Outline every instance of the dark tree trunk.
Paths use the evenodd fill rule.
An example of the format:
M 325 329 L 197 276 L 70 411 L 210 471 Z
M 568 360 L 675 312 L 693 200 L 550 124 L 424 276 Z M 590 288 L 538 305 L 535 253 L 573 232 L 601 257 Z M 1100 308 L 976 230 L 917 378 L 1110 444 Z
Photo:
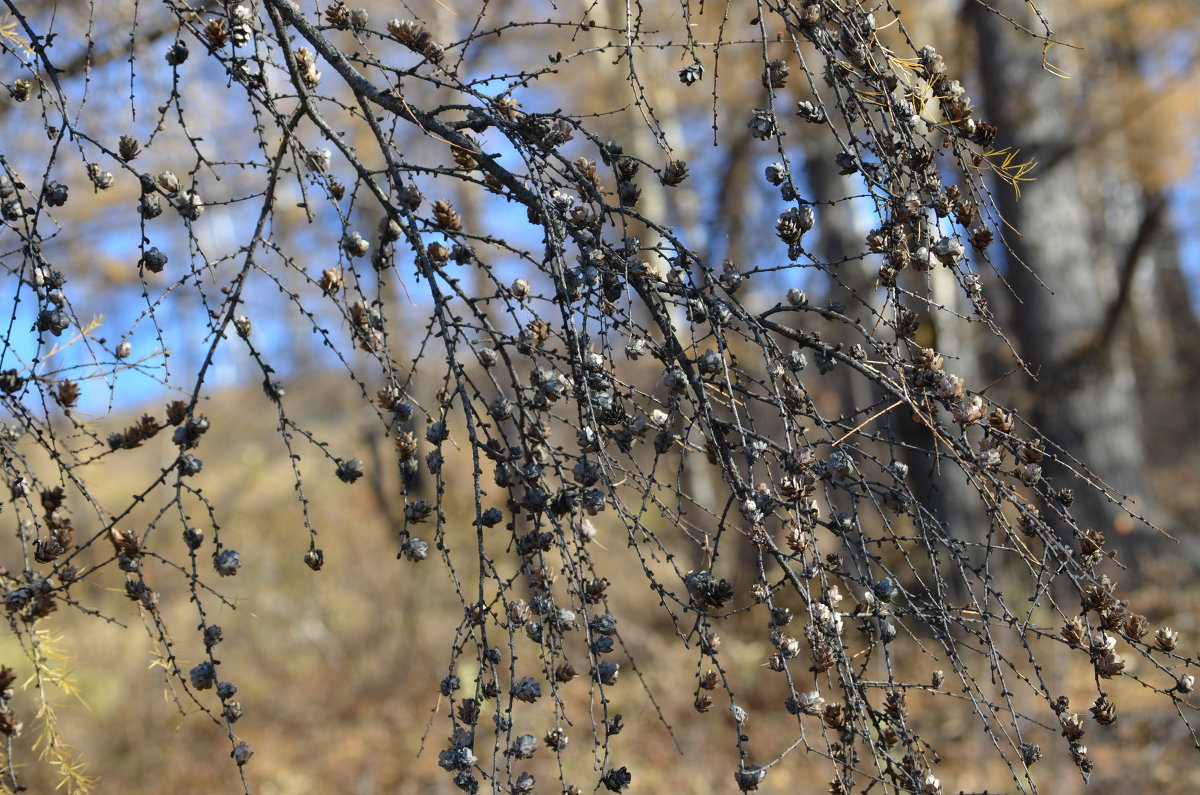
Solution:
M 1009 329 L 1014 329 L 1022 355 L 1037 379 L 1032 419 L 1050 442 L 1078 457 L 1103 482 L 1128 495 L 1146 499 L 1137 393 L 1127 345 L 1119 333 L 1104 338 L 1103 332 L 1117 281 L 1108 257 L 1101 256 L 1087 202 L 1081 174 L 1070 155 L 1074 143 L 1068 112 L 1068 82 L 1044 70 L 1034 56 L 1039 43 L 981 5 L 967 6 L 979 39 L 980 69 L 987 119 L 1000 128 L 997 146 L 1019 149 L 1021 159 L 1037 158 L 1036 181 L 1023 184 L 1019 200 L 1010 186 L 1000 185 L 995 193 L 1002 215 L 1019 233 L 1007 232 L 1007 279 L 1017 296 Z M 1064 467 L 1047 467 L 1046 472 L 1058 486 L 1075 486 L 1076 500 L 1072 509 L 1081 529 L 1094 527 L 1119 544 L 1127 559 L 1133 551 L 1132 524 L 1121 508 L 1098 491 L 1064 477 Z M 1007 0 L 996 5 L 999 10 L 1035 31 L 1039 24 L 1025 4 Z M 1080 466 L 1068 460 L 1066 464 L 1081 472 Z

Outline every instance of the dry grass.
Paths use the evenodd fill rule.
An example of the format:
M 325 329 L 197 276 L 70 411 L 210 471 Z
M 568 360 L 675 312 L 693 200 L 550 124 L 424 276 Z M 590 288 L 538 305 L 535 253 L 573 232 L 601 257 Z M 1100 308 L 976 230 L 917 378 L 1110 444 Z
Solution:
M 209 401 L 202 411 L 215 420 L 205 446 L 231 463 L 206 467 L 200 484 L 217 505 L 225 543 L 240 549 L 246 564 L 236 577 L 212 583 L 235 605 L 210 614 L 227 638 L 217 649 L 221 678 L 235 682 L 245 715 L 235 729 L 255 750 L 247 770 L 254 793 L 398 793 L 457 792 L 436 762 L 448 730 L 448 701 L 437 693 L 462 609 L 436 553 L 420 565 L 395 558 L 400 543 L 366 488 L 339 483 L 330 471 L 305 471 L 305 485 L 327 560 L 323 571 L 313 573 L 301 562 L 307 543 L 282 446 L 269 434 L 271 407 L 258 395 L 226 394 Z M 87 579 L 72 592 L 80 602 L 128 625 L 128 630 L 64 607 L 42 627 L 63 638 L 73 660 L 71 677 L 87 703 L 54 697 L 63 735 L 100 779 L 97 792 L 233 792 L 239 788 L 224 729 L 197 712 L 163 668 L 134 602 Z M 633 772 L 636 792 L 729 792 L 738 757 L 727 696 L 718 689 L 713 710 L 701 715 L 693 709 L 697 654 L 685 648 L 638 571 L 610 591 L 624 642 L 645 683 L 639 682 L 618 650 L 624 671 L 611 707 L 625 716 L 627 728 L 614 742 L 614 760 Z M 1161 698 L 1151 702 L 1140 688 L 1118 684 L 1110 689 L 1121 710 L 1117 723 L 1104 729 L 1089 720 L 1085 741 L 1098 765 L 1088 793 L 1200 791 L 1200 772 L 1189 735 Z M 781 708 L 788 689 L 764 664 L 770 653 L 754 611 L 724 626 L 720 661 L 732 673 L 737 701 L 751 715 L 746 728 L 753 756 L 772 757 L 796 739 L 797 721 Z M 948 792 L 1008 792 L 1011 779 L 966 703 L 914 692 L 908 705 L 918 728 L 943 754 L 939 774 Z M 158 591 L 182 670 L 203 659 L 194 607 L 180 573 L 148 561 L 147 578 Z M 574 723 L 566 779 L 588 786 L 596 780 L 591 738 L 596 726 L 588 677 L 583 676 L 560 691 Z M 1132 597 L 1153 621 L 1198 614 L 1200 594 L 1180 586 L 1185 573 L 1166 561 L 1145 580 L 1155 584 Z M 823 792 L 827 763 L 800 748 L 773 769 L 763 789 L 768 792 Z M 1047 791 L 1067 795 L 1085 790 L 1059 738 L 1048 732 L 1038 769 Z M 630 560 L 623 529 L 601 523 L 595 550 L 598 567 L 618 572 Z M 1047 658 L 1045 676 L 1082 711 L 1094 696 L 1094 683 L 1070 680 L 1061 653 Z M 125 496 L 158 465 L 155 442 L 140 453 L 144 470 L 108 471 L 102 497 Z M 473 543 L 469 495 L 451 492 L 446 504 L 448 545 Z M 344 413 L 314 397 L 309 403 L 317 430 L 355 439 Z M 35 759 L 29 745 L 37 735 L 33 692 L 19 690 L 14 705 L 26 722 L 19 759 Z M 31 792 L 49 792 L 57 782 L 52 769 L 32 762 L 22 770 Z M 540 754 L 527 767 L 544 785 L 558 778 L 552 755 Z M 945 662 L 918 656 L 901 676 L 922 681 Z M 1 646 L 0 660 L 27 674 L 11 635 Z M 547 703 L 525 713 L 522 730 L 532 730 L 538 713 L 552 727 Z M 162 538 L 163 553 L 183 558 L 182 539 Z M 815 718 L 800 723 L 822 748 Z M 85 511 L 75 510 L 81 538 L 86 536 Z M 468 683 L 473 674 L 461 662 L 457 674 Z M 1195 637 L 1190 625 L 1177 627 L 1185 638 Z M 492 725 L 486 704 L 482 726 Z

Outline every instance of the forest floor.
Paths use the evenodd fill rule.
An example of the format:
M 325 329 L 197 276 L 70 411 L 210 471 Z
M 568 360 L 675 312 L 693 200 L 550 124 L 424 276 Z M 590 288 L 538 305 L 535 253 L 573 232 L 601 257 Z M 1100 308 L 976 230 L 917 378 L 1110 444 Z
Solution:
M 450 729 L 448 700 L 437 693 L 463 611 L 435 549 L 422 564 L 396 559 L 400 541 L 368 487 L 339 483 L 321 455 L 303 458 L 305 493 L 326 559 L 323 570 L 313 573 L 302 561 L 310 542 L 295 497 L 292 469 L 272 428 L 239 408 L 248 397 L 228 394 L 202 408 L 215 421 L 200 450 L 214 450 L 199 482 L 217 509 L 225 543 L 239 549 L 245 565 L 236 577 L 209 580 L 231 603 L 227 608 L 210 599 L 208 619 L 224 628 L 219 678 L 234 681 L 245 715 L 233 728 L 255 751 L 245 771 L 254 793 L 449 793 L 459 791 L 436 762 Z M 165 673 L 156 631 L 123 592 L 88 579 L 71 593 L 80 603 L 124 623 L 124 628 L 65 606 L 38 626 L 63 649 L 61 665 L 83 700 L 49 692 L 62 740 L 73 747 L 102 792 L 240 793 L 225 728 L 203 714 Z M 644 680 L 644 688 L 630 669 L 610 693 L 628 728 L 612 741 L 612 763 L 630 768 L 634 792 L 735 792 L 736 734 L 727 702 L 702 715 L 694 709 L 697 653 L 684 647 L 639 574 L 632 587 L 611 589 L 627 656 Z M 1194 737 L 1167 700 L 1115 679 L 1110 686 L 1120 717 L 1106 728 L 1088 718 L 1084 742 L 1096 764 L 1088 794 L 1139 792 L 1200 792 L 1200 765 Z M 946 793 L 1015 792 L 1012 776 L 965 702 L 910 696 L 911 718 L 942 754 L 937 771 Z M 764 663 L 771 652 L 761 631 L 740 633 L 735 623 L 721 650 L 722 666 L 734 673 L 738 703 L 747 710 L 750 762 L 772 758 L 797 739 L 797 719 L 781 708 L 788 691 Z M 1168 556 L 1142 566 L 1139 586 L 1121 590 L 1156 626 L 1168 622 L 1181 633 L 1181 650 L 1197 649 L 1200 596 L 1189 567 Z M 149 559 L 145 575 L 157 590 L 178 665 L 184 672 L 204 658 L 185 577 Z M 597 787 L 587 676 L 562 691 L 574 718 L 565 777 L 589 793 Z M 30 792 L 53 792 L 58 776 L 31 748 L 42 729 L 35 690 L 18 686 L 11 705 L 25 725 L 16 750 Z M 771 769 L 761 792 L 825 793 L 829 764 L 800 747 Z M 1045 758 L 1032 768 L 1043 792 L 1066 795 L 1086 792 L 1061 737 L 1047 730 L 1041 740 Z M 124 497 L 174 453 L 166 441 L 146 448 L 143 471 L 113 472 L 106 498 Z M 1073 709 L 1084 713 L 1095 692 L 1095 681 L 1072 682 L 1057 659 L 1042 659 L 1047 684 L 1073 698 Z M 628 565 L 624 529 L 603 523 L 593 553 L 610 569 Z M 545 751 L 529 763 L 543 793 L 558 791 L 556 760 Z M 470 496 L 450 491 L 446 527 L 469 527 Z M 29 669 L 12 635 L 0 639 L 0 662 L 15 668 L 23 681 Z M 922 682 L 947 662 L 919 655 L 898 675 Z M 186 561 L 184 544 L 175 530 L 154 541 L 165 556 Z M 334 427 L 335 407 L 321 405 L 317 392 L 310 410 Z M 339 428 L 348 448 L 365 440 L 352 428 Z M 87 512 L 75 510 L 79 537 L 87 536 Z M 823 749 L 819 725 L 809 717 L 810 740 Z M 484 711 L 483 746 L 490 746 L 491 715 Z M 471 543 L 461 531 L 450 530 L 447 543 Z M 472 673 L 461 660 L 457 673 L 468 684 Z M 1040 717 L 1048 725 L 1054 718 L 1043 702 Z M 551 725 L 547 725 L 527 727 L 540 737 Z M 1181 702 L 1188 722 L 1195 710 Z

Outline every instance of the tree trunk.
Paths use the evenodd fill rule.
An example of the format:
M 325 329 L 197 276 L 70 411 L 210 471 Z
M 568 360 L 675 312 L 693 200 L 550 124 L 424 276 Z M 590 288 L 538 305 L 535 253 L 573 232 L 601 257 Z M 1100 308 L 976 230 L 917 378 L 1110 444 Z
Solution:
M 1057 450 L 1069 450 L 1096 475 L 1085 477 L 1095 485 L 1104 485 L 1144 500 L 1143 455 L 1135 381 L 1125 340 L 1113 334 L 1101 345 L 1106 312 L 1115 293 L 1116 277 L 1098 248 L 1087 209 L 1085 186 L 1070 153 L 1073 146 L 1066 81 L 1044 70 L 1034 54 L 1039 43 L 982 6 L 969 4 L 967 10 L 979 38 L 981 78 L 988 120 L 1000 127 L 997 147 L 1019 149 L 1021 161 L 1037 158 L 1036 181 L 1023 185 L 1019 200 L 1011 186 L 998 185 L 995 195 L 1002 214 L 1016 231 L 1004 235 L 1009 250 L 1006 277 L 1017 297 L 1009 327 L 1014 330 L 1023 357 L 1037 379 L 1032 419 L 1053 445 L 1059 465 L 1044 468 L 1057 487 L 1074 486 L 1076 500 L 1071 510 L 1082 530 L 1091 526 L 1117 541 L 1127 559 L 1133 551 L 1133 528 L 1124 511 L 1101 491 L 1065 476 L 1067 466 L 1084 473 L 1080 466 Z M 1025 4 L 1006 0 L 995 7 L 1033 31 L 1039 23 Z

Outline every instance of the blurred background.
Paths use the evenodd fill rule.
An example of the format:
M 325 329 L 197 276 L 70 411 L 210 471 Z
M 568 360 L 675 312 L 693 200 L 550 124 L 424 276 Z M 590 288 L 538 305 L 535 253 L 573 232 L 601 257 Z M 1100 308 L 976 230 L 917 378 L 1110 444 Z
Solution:
M 28 34 L 13 9 L 1 13 L 0 158 L 30 185 L 48 176 L 68 187 L 70 200 L 42 220 L 42 256 L 67 275 L 75 323 L 60 344 L 96 319 L 86 340 L 39 348 L 37 302 L 21 300 L 19 237 L 0 230 L 6 319 L 0 366 L 74 377 L 82 389 L 69 421 L 53 420 L 67 448 L 80 449 L 198 392 L 211 426 L 193 501 L 246 563 L 205 608 L 228 640 L 216 650 L 246 712 L 235 728 L 255 749 L 247 774 L 256 793 L 457 791 L 437 763 L 447 705 L 438 692 L 462 609 L 436 554 L 420 565 L 398 560 L 401 474 L 370 401 L 383 384 L 342 303 L 329 298 L 322 271 L 347 271 L 346 229 L 374 236 L 380 211 L 353 189 L 330 215 L 310 211 L 356 179 L 340 152 L 319 171 L 298 164 L 260 239 L 269 240 L 242 294 L 258 355 L 215 342 L 210 319 L 225 283 L 214 276 L 238 261 L 255 235 L 261 175 L 237 165 L 276 145 L 226 93 L 227 78 L 188 33 L 191 58 L 174 70 L 163 59 L 180 31 L 176 17 L 157 4 L 56 2 L 20 9 L 31 29 L 51 32 L 67 114 L 91 139 L 47 136 L 43 102 L 20 99 L 19 79 L 52 92 L 43 72 L 32 79 L 19 43 Z M 993 198 L 998 241 L 973 262 L 1003 337 L 990 334 L 955 281 L 931 277 L 930 300 L 948 311 L 926 315 L 917 341 L 946 355 L 957 374 L 1026 416 L 1163 532 L 1146 527 L 1097 491 L 1076 489 L 1074 510 L 1081 524 L 1101 530 L 1129 569 L 1119 575 L 1145 615 L 1195 639 L 1200 508 L 1200 225 L 1199 47 L 1193 3 L 1183 0 L 1107 0 L 992 4 L 933 1 L 895 4 L 903 23 L 880 34 L 932 45 L 975 102 L 976 116 L 998 127 L 993 156 L 976 163 Z M 776 93 L 779 106 L 825 98 L 786 36 L 751 4 L 647 4 L 632 16 L 623 4 L 477 3 L 358 1 L 375 21 L 400 14 L 421 20 L 477 90 L 510 96 L 526 111 L 562 109 L 645 162 L 686 161 L 691 176 L 681 190 L 644 180 L 639 210 L 669 223 L 712 269 L 734 261 L 766 308 L 795 286 L 817 301 L 875 301 L 882 261 L 863 242 L 879 221 L 862 178 L 838 166 L 839 147 L 815 125 L 790 124 L 784 145 L 800 194 L 820 204 L 811 248 L 828 268 L 787 268 L 786 246 L 761 232 L 786 205 L 762 174 L 781 155 L 755 138 L 747 121 L 763 103 L 762 58 L 784 60 L 792 76 Z M 64 686 L 43 695 L 59 723 L 52 732 L 36 715 L 38 701 L 19 687 L 13 705 L 25 724 L 13 751 L 30 792 L 52 791 L 64 770 L 37 760 L 39 740 L 70 746 L 102 792 L 225 792 L 240 788 L 226 730 L 177 690 L 163 666 L 189 669 L 203 658 L 192 591 L 164 557 L 156 582 L 166 630 L 112 584 L 89 579 L 38 630 Z M 630 655 L 655 702 L 627 683 L 623 743 L 637 791 L 730 792 L 738 757 L 726 704 L 702 715 L 693 708 L 694 660 L 677 655 L 673 625 L 657 610 L 658 596 L 641 586 L 614 590 Z M 1098 765 L 1088 792 L 1197 791 L 1200 773 L 1187 724 L 1132 695 L 1119 722 L 1091 748 Z M 413 133 L 404 156 L 428 169 L 416 180 L 427 197 L 447 199 L 480 235 L 508 241 L 489 265 L 498 282 L 530 277 L 541 239 L 519 209 L 447 176 L 447 146 Z M 931 704 L 946 780 L 962 791 L 1005 792 L 1012 777 L 969 715 Z M 134 500 L 179 453 L 162 437 L 127 455 L 119 469 L 98 461 L 86 473 L 99 505 L 129 505 L 128 527 L 165 525 L 160 504 Z M 391 355 L 412 362 L 434 338 L 427 288 L 398 257 L 389 277 L 347 288 L 388 301 Z M 171 209 L 159 220 L 140 218 L 138 172 L 174 171 L 205 198 L 205 214 L 186 227 Z M 979 522 L 969 485 L 927 477 L 922 496 L 951 527 Z M 795 751 L 773 770 L 765 791 L 824 792 L 818 761 Z M 473 543 L 474 496 L 451 487 L 444 498 L 446 545 Z M 811 384 L 812 398 L 834 414 L 871 401 L 828 382 Z M 739 681 L 739 703 L 771 705 L 782 696 L 766 671 Z M 1047 757 L 1042 774 L 1056 794 L 1084 791 L 1069 760 Z M 624 532 L 597 518 L 596 559 L 622 565 Z M 763 637 L 726 649 L 728 668 L 752 671 L 770 651 Z M 369 151 L 368 131 L 350 109 L 331 121 L 351 147 Z M 20 569 L 16 515 L 4 513 L 0 565 Z M 0 662 L 28 677 L 23 637 L 0 638 Z M 131 170 L 104 165 L 123 134 L 142 142 Z M 407 388 L 419 406 L 433 403 L 443 381 L 414 373 Z M 766 708 L 747 731 L 768 738 L 796 721 Z M 335 460 L 361 458 L 368 476 L 353 487 L 334 478 Z M 436 105 L 437 85 L 416 79 L 402 86 L 415 107 Z M 79 538 L 102 524 L 84 505 L 73 504 Z M 263 391 L 264 378 L 286 390 L 287 420 Z M 113 186 L 99 191 L 85 161 L 116 172 Z M 316 537 L 326 556 L 317 574 L 302 561 Z M 143 266 L 151 246 L 168 256 L 162 276 Z M 463 269 L 468 292 L 490 290 L 477 271 Z M 460 449 L 445 469 L 468 472 L 470 451 Z M 1044 41 L 1030 36 L 1041 15 L 1054 31 Z M 328 35 L 350 52 L 354 33 L 332 30 Z M 704 68 L 690 85 L 679 72 L 699 62 Z M 589 734 L 587 692 L 575 707 Z M 577 140 L 562 146 L 565 157 L 590 150 Z M 201 21 L 225 6 L 198 2 Z M 297 427 L 325 446 L 311 454 Z M 483 136 L 509 162 L 519 154 Z M 1013 372 L 1019 355 L 1036 377 Z M 578 756 L 582 778 L 594 760 Z

